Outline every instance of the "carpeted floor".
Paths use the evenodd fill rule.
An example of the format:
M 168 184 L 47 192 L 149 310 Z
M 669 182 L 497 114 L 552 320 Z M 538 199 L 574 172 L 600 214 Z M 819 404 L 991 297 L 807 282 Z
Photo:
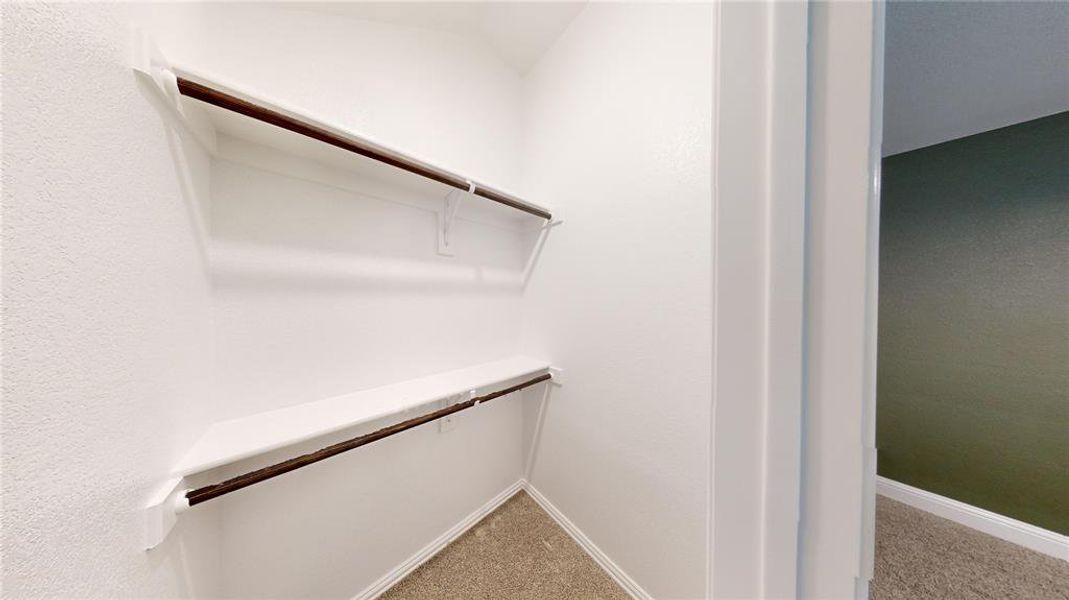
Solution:
M 870 587 L 870 599 L 875 600 L 961 600 L 986 599 L 1069 600 L 1069 563 L 1024 548 L 878 495 L 876 510 L 876 547 L 875 576 Z
M 568 598 L 625 600 L 630 598 L 526 493 L 521 491 L 430 560 L 380 597 L 385 600 L 460 599 L 533 600 Z
M 525 492 L 520 492 L 382 596 L 384 600 L 504 599 L 525 600 L 564 598 L 626 600 L 628 596 Z M 1069 564 L 880 496 L 877 500 L 875 577 L 870 586 L 870 600 L 1069 600 Z

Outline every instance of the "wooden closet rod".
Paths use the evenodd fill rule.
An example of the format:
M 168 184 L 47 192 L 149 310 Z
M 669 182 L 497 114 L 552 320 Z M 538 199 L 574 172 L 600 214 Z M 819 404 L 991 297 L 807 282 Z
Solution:
M 459 176 L 371 144 L 345 137 L 315 125 L 256 104 L 211 87 L 177 76 L 178 91 L 184 95 L 326 143 L 464 191 L 469 191 L 469 182 Z M 547 220 L 553 218 L 550 212 L 501 192 L 476 185 L 473 194 Z
M 185 496 L 189 505 L 193 506 L 303 467 L 310 465 L 342 453 L 402 432 L 415 427 L 470 408 L 474 406 L 551 379 L 551 375 L 547 373 L 508 388 L 464 401 L 378 430 L 373 432 L 331 445 L 314 452 L 297 457 L 234 477 L 217 484 L 210 485 L 186 492 Z

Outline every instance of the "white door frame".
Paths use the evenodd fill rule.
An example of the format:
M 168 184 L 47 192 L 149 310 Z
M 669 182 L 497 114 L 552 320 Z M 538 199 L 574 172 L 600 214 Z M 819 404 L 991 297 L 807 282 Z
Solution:
M 727 2 L 718 4 L 714 121 L 714 382 L 710 476 L 709 596 L 715 598 L 866 598 L 872 566 L 875 461 L 874 438 L 878 182 L 882 71 L 882 4 Z
M 800 526 L 799 598 L 854 598 L 866 600 L 873 567 L 875 480 L 875 398 L 880 144 L 882 135 L 883 3 L 820 2 L 810 6 L 808 201 L 806 301 L 806 392 L 803 442 L 802 515 Z
M 807 10 L 806 2 L 760 3 L 722 2 L 717 7 L 717 53 L 714 101 L 714 382 L 710 481 L 711 489 L 709 595 L 715 598 L 754 598 L 793 597 L 796 591 L 802 425 L 806 146 Z

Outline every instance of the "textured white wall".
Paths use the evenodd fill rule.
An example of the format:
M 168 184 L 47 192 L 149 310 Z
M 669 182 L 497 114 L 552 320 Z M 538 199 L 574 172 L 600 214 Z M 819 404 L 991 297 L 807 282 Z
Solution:
M 230 413 L 245 414 L 509 356 L 517 353 L 522 289 L 519 283 L 521 236 L 512 231 L 464 222 L 456 230 L 457 257 L 436 257 L 434 214 L 371 196 L 222 161 L 213 162 L 213 238 L 217 252 L 215 311 L 217 327 L 218 387 Z M 520 477 L 520 412 L 516 397 L 458 417 L 458 429 L 441 435 L 430 425 L 234 495 L 223 504 L 225 586 L 233 597 L 346 597 L 355 594 Z M 515 276 L 498 284 L 479 277 L 486 263 Z
M 166 545 L 151 553 L 143 552 L 139 509 L 212 416 L 209 283 L 191 204 L 183 197 L 164 124 L 130 72 L 128 16 L 120 5 L 3 4 L 3 346 L 3 581 L 5 597 L 207 597 L 218 592 L 217 525 L 210 510 L 184 520 Z M 205 176 L 207 156 L 192 149 L 190 155 Z
M 884 99 L 884 155 L 894 154 L 1069 110 L 1069 2 L 959 2 L 931 1 L 927 2 L 889 2 L 887 6 Z
M 351 128 L 461 173 L 475 173 L 483 183 L 514 186 L 518 175 L 517 149 L 519 130 L 520 79 L 510 68 L 480 45 L 456 35 L 301 10 L 270 7 L 270 3 L 201 3 L 193 14 L 187 6 L 149 4 L 139 7 L 139 20 L 152 29 L 170 58 L 260 92 L 280 102 L 323 116 L 339 126 Z
M 517 284 L 531 239 L 512 230 L 459 221 L 457 257 L 437 256 L 436 214 L 442 198 L 430 198 L 335 169 L 310 167 L 304 161 L 223 138 L 227 160 L 213 160 L 211 219 L 221 387 L 229 414 L 239 415 L 488 360 L 516 350 L 520 288 Z M 254 6 L 208 6 L 199 9 L 206 28 L 157 28 L 165 53 L 194 70 L 214 73 L 271 97 L 482 179 L 515 188 L 519 164 L 520 80 L 495 57 L 453 35 L 305 11 Z M 143 20 L 170 22 L 173 9 L 154 11 Z M 467 203 L 461 214 L 470 214 L 477 203 Z
M 455 37 L 263 6 L 4 6 L 4 234 L 5 238 L 4 581 L 10 596 L 205 597 L 350 597 L 520 477 L 520 406 L 505 400 L 461 418 L 456 430 L 445 435 L 427 427 L 189 512 L 165 546 L 143 554 L 138 509 L 208 422 L 506 356 L 518 351 L 521 271 L 532 236 L 470 220 L 457 222 L 457 257 L 436 255 L 435 199 L 396 196 L 396 190 L 252 149 L 231 152 L 254 166 L 210 158 L 190 143 L 172 158 L 164 119 L 135 83 L 128 56 L 130 20 L 149 26 L 169 53 L 193 68 L 217 73 L 460 170 L 509 187 L 516 184 L 520 82 L 508 68 Z M 183 199 L 176 167 L 188 160 L 194 193 Z
M 465 415 L 453 433 L 425 427 L 252 488 L 187 513 L 167 546 L 142 554 L 136 510 L 208 422 L 492 359 L 524 349 L 560 361 L 573 375 L 549 408 L 534 483 L 616 561 L 658 598 L 704 595 L 712 316 L 711 285 L 710 129 L 713 43 L 711 5 L 596 5 L 588 7 L 527 82 L 456 37 L 264 6 L 4 6 L 4 534 L 5 594 L 52 597 L 350 597 L 521 476 L 521 409 L 516 398 Z M 213 160 L 188 143 L 182 147 L 196 185 L 183 199 L 163 119 L 137 87 L 127 64 L 127 10 L 154 31 L 171 56 L 465 172 L 474 173 L 562 209 L 568 223 L 554 230 L 526 295 L 516 281 L 532 239 L 496 225 L 462 220 L 455 259 L 436 256 L 433 206 L 427 198 L 399 198 L 379 185 L 247 147 Z M 284 456 L 286 451 L 209 475 L 209 481 Z M 195 214 L 210 215 L 210 237 L 200 240 Z
M 697 598 L 705 595 L 709 423 L 712 387 L 711 134 L 714 17 L 712 4 L 592 4 L 583 11 L 529 76 L 523 162 L 525 188 L 536 197 L 552 198 L 566 222 L 552 233 L 526 295 L 525 347 L 560 364 L 569 374 L 566 386 L 555 392 L 548 407 L 532 480 L 535 486 L 648 592 L 660 598 Z
M 437 256 L 436 214 L 443 198 L 430 198 L 224 137 L 222 155 L 211 162 L 211 242 L 216 391 L 223 417 L 239 416 L 506 357 L 519 352 L 522 271 L 532 237 L 501 223 L 457 222 L 454 258 Z M 515 187 L 518 169 L 520 79 L 500 61 L 457 36 L 298 10 L 246 5 L 200 7 L 205 27 L 160 30 L 164 51 L 195 71 L 209 72 L 450 167 L 508 187 Z M 220 502 L 222 586 L 227 597 L 343 598 L 353 596 L 521 477 L 521 412 L 516 397 L 459 417 L 457 430 L 443 434 L 434 426 L 424 427 L 238 493 Z M 205 477 L 214 480 L 327 444 L 319 440 Z M 152 12 L 143 19 L 166 25 L 166 13 Z

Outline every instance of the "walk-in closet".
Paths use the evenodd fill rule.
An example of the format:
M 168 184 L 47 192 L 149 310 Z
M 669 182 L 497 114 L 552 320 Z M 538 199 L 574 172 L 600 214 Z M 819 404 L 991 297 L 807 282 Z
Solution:
M 159 2 L 72 3 L 39 1 L 2 4 L 3 265 L 2 562 L 4 598 L 445 599 L 647 598 L 844 597 L 864 589 L 873 442 L 866 432 L 867 281 L 873 57 L 878 14 L 865 3 L 613 2 Z

